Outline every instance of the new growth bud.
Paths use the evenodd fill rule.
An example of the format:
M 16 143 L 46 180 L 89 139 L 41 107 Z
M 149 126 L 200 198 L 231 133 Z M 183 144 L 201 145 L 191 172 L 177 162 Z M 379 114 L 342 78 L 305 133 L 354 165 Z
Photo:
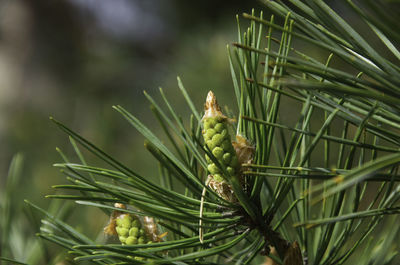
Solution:
M 230 201 L 234 201 L 235 199 L 233 192 L 229 185 L 225 179 L 231 177 L 237 177 L 239 169 L 239 165 L 235 150 L 232 144 L 228 126 L 228 118 L 222 113 L 215 96 L 213 92 L 210 91 L 207 96 L 205 107 L 205 113 L 202 120 L 203 122 L 203 136 L 206 146 L 218 162 L 216 163 L 207 155 L 205 156 L 207 163 L 207 169 L 210 174 L 207 181 L 209 186 L 223 198 Z M 224 171 L 228 173 L 228 175 L 224 175 Z
M 153 242 L 147 234 L 139 219 L 131 214 L 116 210 L 112 213 L 109 224 L 104 229 L 106 234 L 114 235 L 118 236 L 120 242 L 125 245 L 131 245 L 151 243 Z M 124 204 L 116 203 L 114 206 L 121 209 L 126 209 L 126 206 Z

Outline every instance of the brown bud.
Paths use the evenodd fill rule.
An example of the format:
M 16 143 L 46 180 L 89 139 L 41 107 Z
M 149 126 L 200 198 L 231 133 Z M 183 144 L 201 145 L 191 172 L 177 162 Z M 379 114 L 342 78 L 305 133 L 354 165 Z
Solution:
M 250 163 L 254 162 L 253 161 L 255 151 L 255 147 L 244 137 L 240 135 L 236 135 L 236 141 L 232 142 L 232 144 L 235 150 L 236 154 L 238 158 L 238 161 L 240 165 Z
M 204 113 L 203 119 L 214 117 L 221 117 L 226 118 L 221 111 L 221 109 L 213 92 L 211 91 L 209 91 L 206 99 L 205 106 L 205 115 Z
M 290 246 L 286 252 L 285 255 L 283 262 L 283 265 L 303 265 L 303 260 L 301 251 L 299 245 L 297 241 L 294 241 Z

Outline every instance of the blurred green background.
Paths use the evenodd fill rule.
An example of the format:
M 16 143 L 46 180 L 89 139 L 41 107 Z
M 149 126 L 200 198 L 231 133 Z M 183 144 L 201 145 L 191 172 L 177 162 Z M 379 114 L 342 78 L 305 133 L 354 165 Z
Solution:
M 3 184 L 12 155 L 19 151 L 25 155 L 24 182 L 24 197 L 35 200 L 50 192 L 50 186 L 61 181 L 59 173 L 50 165 L 60 160 L 55 149 L 56 145 L 68 153 L 68 138 L 49 121 L 48 117 L 53 116 L 128 164 L 145 171 L 149 169 L 146 157 L 142 155 L 142 140 L 110 106 L 121 104 L 145 121 L 151 113 L 143 93 L 143 89 L 153 95 L 158 94 L 158 87 L 162 86 L 169 97 L 178 106 L 183 101 L 178 95 L 176 75 L 181 77 L 187 89 L 193 97 L 201 99 L 198 103 L 199 109 L 208 89 L 231 91 L 231 81 L 225 46 L 236 39 L 235 14 L 249 10 L 258 3 L 251 1 L 175 1 L 149 0 L 145 1 L 123 0 L 63 0 L 57 1 L 35 0 L 8 0 L 0 3 L 0 168 L 1 184 Z
M 27 199 L 46 209 L 51 201 L 43 197 L 48 194 L 53 194 L 52 185 L 65 183 L 65 178 L 52 164 L 62 160 L 54 148 L 58 147 L 67 154 L 73 154 L 68 137 L 49 121 L 49 116 L 53 116 L 132 168 L 149 177 L 157 173 L 157 168 L 143 147 L 143 138 L 116 112 L 111 109 L 112 105 L 120 104 L 136 115 L 153 129 L 158 128 L 143 94 L 144 90 L 157 97 L 160 85 L 185 119 L 189 120 L 188 112 L 178 88 L 176 78 L 178 74 L 198 107 L 202 108 L 206 94 L 211 88 L 217 92 L 222 104 L 233 104 L 232 85 L 226 49 L 226 45 L 237 39 L 236 15 L 261 6 L 255 1 L 234 0 L 230 1 L 126 0 L 1 0 L 0 5 L 0 185 L 1 199 L 4 194 L 8 168 L 13 155 L 18 152 L 23 153 L 24 159 L 20 183 L 12 197 L 12 216 L 20 231 L 7 241 L 14 253 L 0 253 L 24 262 L 30 254 L 25 251 L 31 248 L 29 238 L 33 238 L 38 229 L 39 213 L 35 219 L 28 213 L 22 199 Z M 74 225 L 79 224 L 91 236 L 95 236 L 107 223 L 108 217 L 98 210 L 79 207 L 68 220 Z

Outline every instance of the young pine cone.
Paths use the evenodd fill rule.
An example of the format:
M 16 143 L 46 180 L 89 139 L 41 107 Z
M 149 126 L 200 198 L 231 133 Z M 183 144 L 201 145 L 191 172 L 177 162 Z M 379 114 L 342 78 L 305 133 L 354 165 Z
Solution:
M 129 214 L 122 214 L 116 218 L 116 230 L 119 239 L 122 244 L 131 245 L 150 243 L 153 241 L 147 239 L 146 233 L 138 219 Z
M 219 166 L 206 154 L 207 168 L 210 174 L 208 177 L 207 182 L 210 187 L 224 199 L 230 201 L 235 201 L 235 197 L 232 189 L 222 175 L 223 171 L 221 168 L 228 172 L 230 177 L 237 177 L 239 170 L 239 162 L 234 147 L 232 146 L 231 137 L 228 131 L 228 118 L 223 115 L 212 91 L 210 91 L 207 96 L 205 107 L 205 113 L 203 117 L 203 137 L 206 145 L 218 162 Z
M 112 214 L 110 218 L 109 224 L 104 228 L 104 232 L 109 235 L 117 235 L 120 241 L 124 245 L 132 245 L 141 244 L 152 243 L 152 241 L 147 234 L 145 229 L 140 222 L 139 219 L 130 214 L 115 210 Z M 114 207 L 122 209 L 126 209 L 126 206 L 120 203 L 115 203 Z

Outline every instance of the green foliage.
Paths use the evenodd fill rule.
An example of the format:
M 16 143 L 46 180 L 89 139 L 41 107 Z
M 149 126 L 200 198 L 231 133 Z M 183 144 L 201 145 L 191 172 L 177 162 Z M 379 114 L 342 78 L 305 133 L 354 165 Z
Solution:
M 11 234 L 22 229 L 20 224 L 16 224 L 13 220 L 17 220 L 18 215 L 16 209 L 18 204 L 15 195 L 18 191 L 18 187 L 20 184 L 20 180 L 22 172 L 23 162 L 23 158 L 21 154 L 18 154 L 14 156 L 10 166 L 5 187 L 1 189 L 0 208 L 0 217 L 1 215 L 0 224 L 1 233 L 0 242 L 1 260 L 5 261 L 14 262 L 18 264 L 25 264 L 25 263 L 14 261 L 16 259 L 26 258 L 17 255 L 24 252 L 25 248 L 24 244 L 18 244 L 18 241 L 22 239 L 22 233 Z M 13 249 L 12 246 L 19 249 Z
M 265 258 L 261 254 L 269 255 L 279 264 L 288 264 L 285 258 L 292 242 L 297 241 L 307 264 L 349 264 L 357 252 L 357 264 L 395 264 L 398 246 L 395 240 L 399 232 L 398 220 L 400 192 L 398 169 L 400 161 L 400 121 L 399 110 L 400 82 L 399 53 L 393 44 L 400 39 L 388 17 L 381 21 L 351 1 L 344 2 L 359 16 L 394 57 L 387 58 L 323 1 L 292 1 L 290 6 L 278 1 L 262 1 L 275 14 L 268 19 L 254 13 L 242 15 L 251 25 L 243 33 L 239 24 L 239 40 L 228 50 L 234 90 L 239 112 L 230 118 L 237 118 L 237 132 L 254 142 L 255 152 L 253 163 L 243 165 L 246 185 L 245 190 L 237 178 L 227 178 L 239 203 L 224 200 L 205 184 L 208 164 L 204 157 L 204 153 L 215 163 L 218 159 L 209 148 L 204 148 L 201 132 L 201 113 L 195 106 L 179 78 L 177 83 L 192 113 L 190 117 L 179 117 L 164 93 L 160 90 L 165 110 L 150 96 L 145 94 L 169 143 L 153 132 L 143 123 L 121 106 L 113 107 L 146 138 L 145 146 L 154 157 L 159 169 L 159 181 L 152 181 L 136 172 L 58 121 L 52 119 L 58 127 L 70 136 L 80 163 L 57 163 L 71 184 L 55 186 L 56 189 L 74 190 L 74 194 L 52 195 L 47 197 L 74 201 L 78 204 L 103 209 L 108 215 L 113 210 L 140 216 L 151 216 L 157 219 L 160 233 L 169 232 L 164 241 L 147 244 L 99 244 L 51 214 L 30 204 L 47 216 L 40 236 L 69 249 L 77 261 L 89 260 L 96 264 L 142 264 L 141 256 L 155 264 L 258 264 Z M 107 164 L 108 168 L 87 165 L 80 150 L 81 146 Z M 303 43 L 327 57 L 324 61 L 300 50 Z M 201 229 L 205 230 L 202 243 L 199 239 L 200 208 L 203 202 Z M 131 206 L 124 210 L 114 207 L 113 203 L 121 203 Z M 277 21 L 276 15 L 283 19 L 282 24 Z M 277 250 L 269 253 L 271 245 Z M 366 247 L 364 254 L 360 246 Z
M 42 264 L 52 264 L 61 259 L 65 259 L 59 249 L 47 248 L 44 242 L 36 237 L 36 234 L 41 225 L 40 220 L 31 209 L 26 207 L 23 203 L 23 194 L 20 193 L 23 187 L 25 178 L 24 167 L 24 156 L 21 154 L 16 154 L 11 161 L 5 187 L 0 187 L 0 264 L 27 264 L 31 265 Z M 59 201 L 54 201 L 50 204 L 48 212 L 57 212 L 57 217 L 61 220 L 65 219 L 70 213 L 72 204 Z

